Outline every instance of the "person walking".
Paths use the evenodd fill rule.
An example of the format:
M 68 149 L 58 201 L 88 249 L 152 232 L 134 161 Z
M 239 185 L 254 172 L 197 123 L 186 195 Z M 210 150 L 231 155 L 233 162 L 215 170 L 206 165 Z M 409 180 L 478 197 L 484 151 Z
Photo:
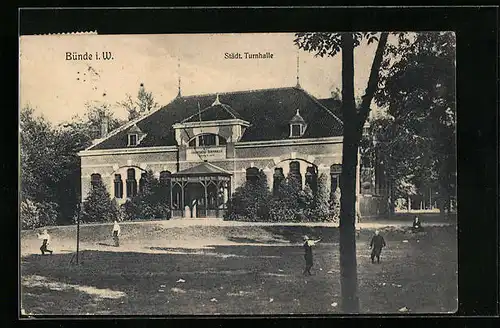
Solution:
M 374 261 L 375 257 L 377 259 L 377 263 L 380 263 L 380 257 L 382 248 L 386 246 L 386 244 L 384 238 L 380 235 L 378 230 L 376 230 L 374 235 L 371 240 L 370 245 L 370 246 L 372 250 L 371 255 L 371 259 L 372 263 L 376 263 Z
M 50 243 L 50 236 L 47 231 L 45 228 L 41 234 L 37 234 L 38 238 L 42 240 L 42 246 L 41 244 L 40 250 L 43 256 L 47 251 L 49 254 L 53 254 L 53 251 L 48 249 L 48 247 Z
M 422 224 L 418 217 L 415 217 L 414 222 L 413 220 L 412 231 L 415 233 L 422 232 L 423 230 Z
M 114 245 L 115 247 L 119 247 L 119 237 L 121 230 L 119 225 L 117 221 L 115 220 L 114 222 L 112 234 L 113 236 Z
M 311 275 L 310 269 L 312 268 L 313 264 L 313 259 L 312 246 L 321 241 L 321 238 L 316 240 L 311 240 L 307 235 L 303 237 L 304 241 L 303 248 L 304 246 L 305 254 L 304 256 L 306 264 L 305 269 L 303 273 L 305 275 Z

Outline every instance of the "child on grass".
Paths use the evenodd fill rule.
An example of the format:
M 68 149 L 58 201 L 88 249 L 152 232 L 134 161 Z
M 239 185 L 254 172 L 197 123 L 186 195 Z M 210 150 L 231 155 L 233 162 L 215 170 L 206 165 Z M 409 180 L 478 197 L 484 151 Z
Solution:
M 303 273 L 305 275 L 311 275 L 310 269 L 311 269 L 313 265 L 313 261 L 312 246 L 321 241 L 321 238 L 316 240 L 310 240 L 308 236 L 307 235 L 303 237 L 304 241 L 304 242 L 303 246 L 305 251 L 305 256 L 304 254 L 306 264 L 305 269 Z
M 119 247 L 119 237 L 121 230 L 119 225 L 117 221 L 115 220 L 114 222 L 112 234 L 113 236 L 114 245 L 115 247 Z
M 415 233 L 422 232 L 423 230 L 422 224 L 418 217 L 415 217 L 414 222 L 413 220 L 412 231 Z
M 50 236 L 45 228 L 41 234 L 37 234 L 38 238 L 38 239 L 42 239 L 42 244 L 40 248 L 40 250 L 43 256 L 47 252 L 51 254 L 53 253 L 53 251 L 48 249 L 48 246 L 50 242 Z

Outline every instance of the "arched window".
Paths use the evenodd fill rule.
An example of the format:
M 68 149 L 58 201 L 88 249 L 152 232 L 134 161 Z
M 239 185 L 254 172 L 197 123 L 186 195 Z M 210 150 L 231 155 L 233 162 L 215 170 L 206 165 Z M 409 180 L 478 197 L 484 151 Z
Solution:
M 159 177 L 160 182 L 162 185 L 170 183 L 171 177 L 171 172 L 169 171 L 161 171 L 160 174 L 160 179 Z
M 339 181 L 339 179 L 341 171 L 341 164 L 334 164 L 330 166 L 331 187 L 330 190 L 331 193 L 335 193 L 335 192 L 337 189 Z
M 283 172 L 283 168 L 278 168 L 280 167 L 276 168 L 275 168 L 273 176 L 273 195 L 277 195 L 279 191 L 279 188 L 281 184 L 285 179 L 284 173 Z
M 123 196 L 123 183 L 121 178 L 121 174 L 115 174 L 114 183 L 114 190 L 115 198 L 122 198 Z
M 259 169 L 255 167 L 250 167 L 246 169 L 246 179 L 247 181 L 256 182 L 259 177 Z
M 131 168 L 127 170 L 127 176 L 126 185 L 127 193 L 127 197 L 133 197 L 137 195 L 137 182 L 135 176 L 135 169 Z
M 146 182 L 146 174 L 144 171 L 142 174 L 141 172 L 141 177 L 139 181 L 139 193 L 142 193 L 144 191 L 144 187 Z
M 226 139 L 223 137 L 216 134 L 208 133 L 204 133 L 206 134 L 201 134 L 191 139 L 188 143 L 189 147 L 196 147 L 213 146 L 226 145 Z
M 101 175 L 97 173 L 95 173 L 91 175 L 91 186 L 92 188 L 96 187 L 98 183 L 102 181 Z
M 295 184 L 297 188 L 302 189 L 302 176 L 300 170 L 300 162 L 296 161 L 291 161 L 289 165 L 289 172 L 288 177 L 290 181 L 293 180 L 295 181 Z
M 309 166 L 308 168 L 307 166 L 305 177 L 305 182 L 311 189 L 314 194 L 317 192 L 317 175 L 316 170 L 314 166 Z

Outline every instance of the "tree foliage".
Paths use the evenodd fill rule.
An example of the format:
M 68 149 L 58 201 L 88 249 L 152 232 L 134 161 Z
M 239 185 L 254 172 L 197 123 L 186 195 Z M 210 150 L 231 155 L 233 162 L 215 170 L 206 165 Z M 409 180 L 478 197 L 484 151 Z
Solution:
M 126 95 L 126 99 L 123 101 L 117 103 L 126 109 L 129 114 L 128 119 L 130 121 L 135 119 L 141 116 L 142 114 L 147 113 L 158 108 L 158 105 L 154 98 L 152 92 L 147 92 L 143 84 L 141 83 L 136 99 L 133 99 L 131 95 L 129 94 Z
M 295 222 L 333 221 L 329 207 L 329 193 L 326 176 L 323 174 L 318 178 L 316 194 L 307 184 L 302 189 L 299 180 L 290 174 L 284 181 L 274 186 L 273 194 L 270 192 L 266 176 L 261 169 L 258 179 L 246 181 L 242 186 L 238 187 L 229 202 L 229 206 L 225 218 L 227 220 L 250 221 Z
M 83 203 L 81 218 L 83 223 L 94 222 L 110 222 L 120 219 L 120 213 L 116 203 L 111 199 L 111 195 L 107 190 L 102 180 L 97 180 L 86 197 Z
M 359 302 L 357 294 L 357 273 L 355 227 L 356 215 L 355 211 L 356 189 L 356 170 L 358 159 L 358 151 L 361 140 L 363 126 L 369 114 L 373 98 L 378 86 L 381 66 L 388 38 L 388 33 L 361 32 L 357 33 L 296 33 L 295 44 L 301 49 L 315 53 L 315 56 L 334 56 L 341 52 L 342 56 L 342 103 L 343 131 L 342 170 L 340 181 L 340 187 L 342 192 L 340 212 L 340 249 L 342 306 L 343 312 L 354 313 L 359 312 Z M 366 89 L 359 105 L 356 104 L 354 89 L 354 48 L 360 45 L 364 39 L 369 44 L 378 40 Z
M 268 221 L 268 206 L 271 195 L 266 176 L 262 170 L 260 170 L 255 180 L 248 180 L 242 185 L 235 190 L 228 203 L 228 210 L 224 217 L 225 220 L 248 221 Z
M 71 223 L 77 206 L 80 201 L 81 180 L 80 175 L 80 160 L 78 152 L 90 146 L 93 139 L 99 137 L 102 118 L 107 116 L 111 130 L 123 124 L 120 120 L 114 118 L 109 106 L 99 103 L 88 103 L 86 112 L 82 118 L 75 116 L 71 121 L 55 126 L 46 121 L 44 117 L 35 115 L 34 109 L 28 106 L 20 110 L 20 149 L 21 171 L 21 200 L 29 199 L 37 203 L 54 203 L 58 205 L 56 217 L 59 224 Z
M 51 124 L 46 121 L 44 117 L 38 117 L 34 115 L 34 109 L 30 107 L 21 108 L 20 115 L 20 151 L 21 173 L 21 199 L 33 199 L 39 201 L 52 201 L 55 197 L 55 190 L 50 186 L 55 186 L 59 181 L 60 177 L 54 164 L 57 163 L 58 154 L 55 146 L 56 142 L 56 134 Z
M 153 171 L 150 170 L 141 178 L 139 191 L 137 195 L 126 201 L 126 202 L 123 206 L 123 210 L 126 220 L 143 220 L 166 219 L 170 219 L 170 208 L 168 204 L 169 196 L 165 187 L 154 175 Z
M 58 204 L 51 202 L 41 202 L 33 201 L 29 199 L 24 199 L 20 205 L 20 211 L 21 229 L 34 229 L 46 226 L 55 225 L 58 213 Z
M 455 36 L 453 32 L 417 33 L 411 37 L 399 37 L 397 43 L 388 46 L 386 58 L 383 63 L 384 82 L 375 97 L 378 105 L 386 109 L 386 115 L 374 119 L 371 126 L 371 133 L 375 139 L 372 151 L 383 158 L 388 175 L 392 180 L 398 194 L 403 197 L 410 193 L 408 189 L 425 190 L 432 188 L 439 191 L 444 204 L 449 204 L 449 197 L 455 193 L 456 173 L 456 138 L 455 69 Z

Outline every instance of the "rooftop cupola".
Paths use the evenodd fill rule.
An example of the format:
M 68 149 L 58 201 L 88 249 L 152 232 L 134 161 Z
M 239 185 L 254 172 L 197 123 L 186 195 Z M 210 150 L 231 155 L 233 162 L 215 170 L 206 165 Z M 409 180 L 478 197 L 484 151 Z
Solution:
M 215 101 L 213 102 L 211 106 L 222 105 L 222 104 L 219 99 L 219 95 L 217 93 Z
M 289 122 L 290 126 L 290 137 L 292 138 L 302 137 L 307 127 L 307 124 L 303 117 L 300 115 L 300 111 L 297 107 L 297 111 L 296 113 Z

